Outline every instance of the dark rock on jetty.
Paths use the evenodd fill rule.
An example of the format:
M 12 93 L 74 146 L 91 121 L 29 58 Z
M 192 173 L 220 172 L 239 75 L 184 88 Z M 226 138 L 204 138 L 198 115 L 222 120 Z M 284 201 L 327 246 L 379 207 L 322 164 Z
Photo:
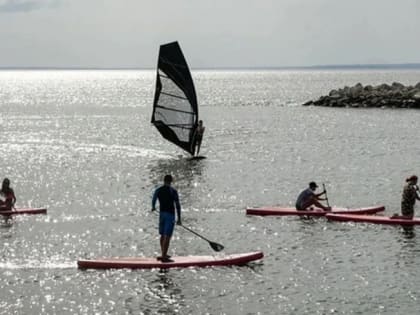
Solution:
M 391 84 L 393 85 L 383 84 L 376 86 L 367 85 L 365 86 L 359 83 L 352 87 L 346 87 L 336 90 L 331 90 L 327 96 L 322 96 L 317 100 L 313 101 L 309 101 L 303 104 L 305 106 L 311 105 L 318 106 L 343 107 L 379 107 L 402 108 L 420 108 L 420 82 L 413 86 L 405 86 L 400 83 L 395 82 Z

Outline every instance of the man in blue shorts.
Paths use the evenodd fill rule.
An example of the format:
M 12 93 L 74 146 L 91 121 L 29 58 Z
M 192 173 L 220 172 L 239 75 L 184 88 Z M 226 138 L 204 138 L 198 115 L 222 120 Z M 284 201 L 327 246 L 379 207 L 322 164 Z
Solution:
M 160 239 L 161 255 L 157 259 L 163 262 L 173 262 L 168 254 L 168 250 L 175 223 L 175 207 L 177 214 L 177 224 L 181 226 L 181 208 L 178 195 L 177 190 L 170 186 L 173 180 L 172 175 L 165 175 L 164 180 L 164 184 L 155 190 L 152 200 L 152 211 L 156 211 L 155 210 L 156 201 L 159 200 L 160 211 L 159 220 L 159 229 Z
M 318 185 L 314 182 L 309 182 L 309 187 L 301 192 L 298 197 L 295 205 L 297 210 L 308 210 L 309 208 L 310 207 L 314 205 L 326 211 L 330 211 L 332 209 L 329 207 L 327 207 L 320 203 L 319 200 L 327 200 L 323 198 L 321 198 L 322 195 L 326 193 L 325 190 L 322 192 L 317 194 L 315 192 L 318 187 Z

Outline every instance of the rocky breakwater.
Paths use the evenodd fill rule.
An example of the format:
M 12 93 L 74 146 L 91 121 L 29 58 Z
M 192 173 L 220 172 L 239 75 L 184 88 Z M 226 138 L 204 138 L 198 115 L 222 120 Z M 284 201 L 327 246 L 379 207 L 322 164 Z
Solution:
M 311 105 L 318 106 L 343 107 L 360 107 L 364 108 L 375 107 L 404 108 L 420 108 L 420 82 L 413 86 L 406 86 L 397 82 L 395 82 L 390 85 L 386 84 L 375 86 L 368 85 L 364 86 L 360 83 L 358 83 L 352 87 L 344 86 L 346 87 L 336 90 L 331 90 L 328 95 L 322 96 L 317 100 L 313 101 L 309 101 L 303 104 L 305 106 Z

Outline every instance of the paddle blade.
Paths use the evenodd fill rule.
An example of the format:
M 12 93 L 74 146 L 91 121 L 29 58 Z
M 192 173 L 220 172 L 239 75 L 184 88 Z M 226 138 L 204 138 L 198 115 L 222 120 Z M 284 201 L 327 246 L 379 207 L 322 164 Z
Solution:
M 209 243 L 213 250 L 218 251 L 220 251 L 224 249 L 224 246 L 222 245 L 211 241 L 194 231 L 187 227 L 181 224 L 179 225 L 183 227 L 183 228 L 189 231 L 199 237 L 205 240 Z
M 209 242 L 209 243 L 213 250 L 217 251 L 218 252 L 223 250 L 224 248 L 224 246 L 220 244 L 213 242 Z

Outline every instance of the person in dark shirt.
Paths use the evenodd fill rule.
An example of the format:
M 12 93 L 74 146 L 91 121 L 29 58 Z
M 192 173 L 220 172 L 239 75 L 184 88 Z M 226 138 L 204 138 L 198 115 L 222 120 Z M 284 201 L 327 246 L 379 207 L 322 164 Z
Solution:
M 155 211 L 156 201 L 159 200 L 159 205 L 160 209 L 159 216 L 159 229 L 160 239 L 161 255 L 157 259 L 163 262 L 171 262 L 170 256 L 168 255 L 168 251 L 175 224 L 175 210 L 176 208 L 177 224 L 181 226 L 181 207 L 177 190 L 171 186 L 173 179 L 171 175 L 165 175 L 164 180 L 164 184 L 155 190 L 152 200 L 152 211 Z
M 417 193 L 418 189 L 417 183 L 419 178 L 415 175 L 413 175 L 406 179 L 406 183 L 403 190 L 401 201 L 401 216 L 397 212 L 390 218 L 397 219 L 413 219 L 414 215 L 414 207 L 416 200 L 420 200 L 420 198 Z
M 2 186 L 0 192 L 0 210 L 5 210 L 7 211 L 12 210 L 16 201 L 16 197 L 15 196 L 14 191 L 10 186 L 10 180 L 6 177 L 3 181 Z
M 330 211 L 332 209 L 329 207 L 325 206 L 318 201 L 320 200 L 327 200 L 323 198 L 321 198 L 322 195 L 326 193 L 325 190 L 322 192 L 317 194 L 315 192 L 318 187 L 318 185 L 314 182 L 309 182 L 309 187 L 301 192 L 298 197 L 295 205 L 297 210 L 308 210 L 308 208 L 314 205 L 326 211 Z

